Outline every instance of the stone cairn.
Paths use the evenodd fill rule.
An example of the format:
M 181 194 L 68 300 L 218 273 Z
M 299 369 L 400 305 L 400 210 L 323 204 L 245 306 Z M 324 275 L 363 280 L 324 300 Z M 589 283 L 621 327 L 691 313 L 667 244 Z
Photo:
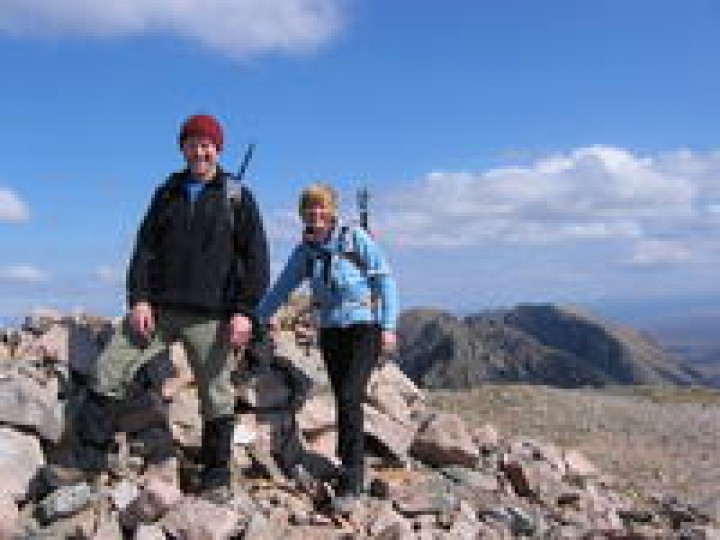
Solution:
M 626 493 L 578 452 L 529 438 L 504 439 L 493 424 L 469 426 L 457 415 L 428 408 L 423 393 L 389 360 L 373 372 L 364 405 L 369 456 L 368 493 L 349 516 L 337 516 L 330 511 L 337 468 L 334 405 L 315 340 L 308 302 L 296 299 L 281 314 L 275 349 L 268 361 L 250 368 L 238 364 L 236 429 L 234 440 L 234 498 L 225 504 L 211 502 L 194 492 L 193 465 L 199 447 L 201 423 L 196 390 L 181 347 L 177 343 L 144 370 L 119 419 L 119 430 L 109 453 L 80 444 L 73 421 L 83 399 L 99 351 L 113 331 L 113 321 L 89 316 L 65 317 L 51 312 L 28 318 L 21 328 L 2 330 L 0 342 L 0 539 L 240 539 L 502 539 L 510 538 L 587 539 L 720 539 L 719 526 L 694 506 L 670 495 Z

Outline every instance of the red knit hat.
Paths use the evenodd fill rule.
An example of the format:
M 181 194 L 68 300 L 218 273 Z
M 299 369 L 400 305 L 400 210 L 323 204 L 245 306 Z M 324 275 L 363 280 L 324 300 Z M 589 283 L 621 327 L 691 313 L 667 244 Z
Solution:
M 178 137 L 178 141 L 181 146 L 186 139 L 191 136 L 197 136 L 206 137 L 212 141 L 219 152 L 223 147 L 223 130 L 221 125 L 213 116 L 200 114 L 189 117 L 183 124 Z

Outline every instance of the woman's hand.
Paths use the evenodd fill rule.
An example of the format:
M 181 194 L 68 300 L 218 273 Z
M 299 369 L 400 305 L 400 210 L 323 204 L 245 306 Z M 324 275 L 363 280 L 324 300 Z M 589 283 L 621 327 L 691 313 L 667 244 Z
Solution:
M 252 334 L 252 321 L 246 316 L 242 314 L 234 314 L 229 321 L 229 341 L 231 348 L 242 348 L 249 342 Z
M 381 335 L 381 354 L 390 354 L 395 352 L 397 348 L 397 336 L 395 331 L 391 330 L 382 330 Z

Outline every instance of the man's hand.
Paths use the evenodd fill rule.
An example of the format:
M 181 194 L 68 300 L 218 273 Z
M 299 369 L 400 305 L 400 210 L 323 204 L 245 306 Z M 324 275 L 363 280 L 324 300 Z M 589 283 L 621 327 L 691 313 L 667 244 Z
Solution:
M 252 334 L 252 322 L 249 318 L 242 314 L 234 314 L 229 321 L 229 341 L 231 348 L 242 348 L 249 342 Z
M 381 335 L 381 354 L 390 354 L 396 351 L 397 345 L 397 336 L 395 331 L 391 330 L 382 330 Z
M 130 314 L 130 324 L 134 331 L 140 336 L 145 339 L 151 339 L 155 324 L 153 311 L 151 305 L 147 302 L 142 301 L 132 306 Z

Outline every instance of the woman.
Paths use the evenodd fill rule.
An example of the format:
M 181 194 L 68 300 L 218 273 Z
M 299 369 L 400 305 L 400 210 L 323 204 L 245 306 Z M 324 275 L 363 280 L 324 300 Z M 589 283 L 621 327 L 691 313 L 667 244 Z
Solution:
M 258 319 L 268 320 L 295 289 L 305 280 L 309 280 L 313 303 L 319 312 L 319 344 L 336 402 L 338 430 L 338 454 L 342 464 L 336 509 L 344 513 L 362 493 L 364 484 L 364 440 L 362 402 L 370 373 L 380 354 L 392 352 L 396 345 L 397 294 L 395 282 L 386 259 L 376 243 L 363 229 L 343 226 L 339 223 L 337 195 L 330 186 L 315 183 L 302 191 L 299 201 L 299 213 L 305 227 L 302 241 L 295 247 L 276 283 L 260 302 L 258 309 Z

